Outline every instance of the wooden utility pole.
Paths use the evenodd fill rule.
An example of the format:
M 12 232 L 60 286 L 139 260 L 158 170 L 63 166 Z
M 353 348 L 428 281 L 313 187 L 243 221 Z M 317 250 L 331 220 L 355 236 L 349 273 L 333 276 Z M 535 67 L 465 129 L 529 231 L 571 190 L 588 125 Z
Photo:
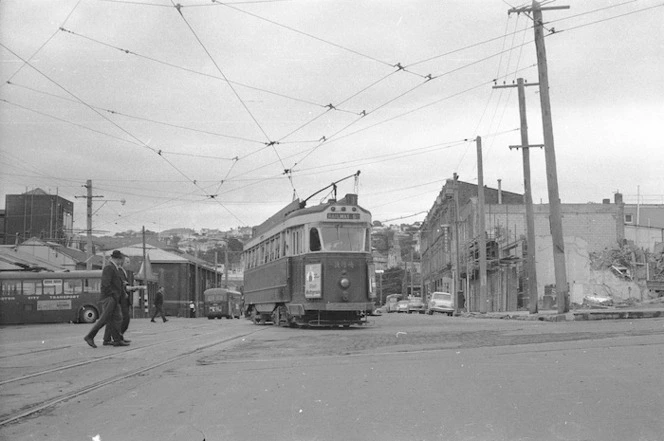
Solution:
M 91 271 L 92 267 L 92 247 L 92 215 L 93 217 L 92 208 L 92 202 L 93 198 L 100 198 L 104 196 L 92 196 L 92 181 L 87 179 L 86 185 L 82 186 L 87 190 L 86 196 L 75 196 L 75 198 L 86 198 L 87 212 L 86 219 L 87 217 L 86 233 L 87 237 L 86 252 L 86 269 Z
M 520 116 L 521 146 L 510 146 L 510 148 L 521 148 L 522 150 L 524 189 L 524 199 L 526 214 L 527 243 L 525 256 L 526 266 L 526 287 L 528 295 L 529 312 L 533 314 L 538 312 L 538 297 L 536 271 L 536 260 L 535 255 L 536 251 L 535 240 L 534 213 L 533 208 L 531 184 L 530 163 L 530 147 L 543 147 L 543 145 L 529 145 L 528 136 L 527 114 L 526 110 L 525 91 L 525 86 L 535 86 L 539 83 L 525 84 L 523 78 L 517 78 L 517 86 L 511 85 L 494 86 L 494 88 L 501 88 L 518 87 L 519 110 Z
M 460 220 L 459 209 L 459 198 L 458 177 L 457 173 L 453 173 L 454 189 L 455 217 L 454 226 L 455 224 L 455 235 L 456 269 L 455 282 L 454 303 L 456 312 L 459 312 L 460 306 L 460 294 L 462 291 L 461 287 L 460 266 L 460 255 L 459 232 L 459 224 Z
M 533 15 L 536 52 L 537 56 L 540 97 L 544 139 L 548 194 L 549 198 L 549 216 L 553 247 L 553 253 L 558 313 L 564 313 L 569 311 L 569 289 L 567 281 L 561 206 L 559 195 L 551 110 L 549 91 L 548 72 L 543 30 L 542 10 L 552 10 L 569 9 L 569 6 L 562 6 L 542 7 L 539 2 L 533 0 L 531 8 L 510 8 L 509 13 L 516 12 L 516 13 L 532 11 Z
M 228 250 L 228 246 L 226 246 L 224 251 L 224 257 L 225 261 L 224 266 L 225 279 L 224 288 L 228 288 L 228 276 L 229 268 Z
M 477 136 L 476 140 L 478 169 L 478 190 L 479 226 L 478 246 L 479 250 L 480 293 L 480 297 L 479 312 L 484 313 L 488 312 L 487 277 L 486 233 L 485 220 L 485 200 L 483 178 L 483 172 L 482 149 L 481 137 Z
M 87 179 L 85 187 L 87 190 L 87 194 L 86 198 L 87 202 L 87 216 L 86 214 L 87 222 L 86 227 L 87 231 L 86 262 L 86 269 L 91 271 L 92 267 L 92 204 L 92 181 Z

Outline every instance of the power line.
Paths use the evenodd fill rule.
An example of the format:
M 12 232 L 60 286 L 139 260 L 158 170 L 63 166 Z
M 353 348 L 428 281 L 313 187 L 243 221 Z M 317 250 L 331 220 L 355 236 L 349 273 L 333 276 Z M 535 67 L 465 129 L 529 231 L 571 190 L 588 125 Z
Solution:
M 311 101 L 287 95 L 277 92 L 240 82 L 209 74 L 181 66 L 141 54 L 137 52 L 112 45 L 82 34 L 62 27 L 61 26 L 60 30 L 67 33 L 93 42 L 106 47 L 117 50 L 126 54 L 131 55 L 150 61 L 176 69 L 202 76 L 219 80 L 242 87 L 262 92 L 286 99 L 319 107 L 325 107 L 324 105 Z

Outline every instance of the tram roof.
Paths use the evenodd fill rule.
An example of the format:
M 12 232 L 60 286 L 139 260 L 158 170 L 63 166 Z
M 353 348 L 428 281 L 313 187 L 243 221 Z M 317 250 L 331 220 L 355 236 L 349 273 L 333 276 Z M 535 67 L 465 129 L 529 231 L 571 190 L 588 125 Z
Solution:
M 299 199 L 293 201 L 258 226 L 254 227 L 252 237 L 256 237 L 265 233 L 277 225 L 292 217 L 305 215 L 324 211 L 331 206 L 354 206 L 366 213 L 370 213 L 369 211 L 361 207 L 357 203 L 357 194 L 346 194 L 345 197 L 339 200 L 328 200 L 327 202 L 311 207 L 305 207 L 303 202 Z

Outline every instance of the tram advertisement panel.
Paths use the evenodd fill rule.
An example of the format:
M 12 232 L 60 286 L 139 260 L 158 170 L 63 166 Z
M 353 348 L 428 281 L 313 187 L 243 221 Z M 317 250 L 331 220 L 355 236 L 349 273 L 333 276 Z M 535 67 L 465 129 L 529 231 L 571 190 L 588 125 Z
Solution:
M 305 298 L 322 298 L 321 279 L 321 263 L 316 264 L 309 264 L 305 265 Z

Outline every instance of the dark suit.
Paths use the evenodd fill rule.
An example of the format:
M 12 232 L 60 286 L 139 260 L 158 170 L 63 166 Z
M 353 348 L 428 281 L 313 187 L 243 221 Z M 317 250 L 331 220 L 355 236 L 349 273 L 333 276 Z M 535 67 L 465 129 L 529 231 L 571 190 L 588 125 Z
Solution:
M 87 336 L 93 340 L 100 329 L 106 325 L 106 331 L 110 333 L 109 337 L 116 341 L 120 341 L 122 338 L 119 331 L 122 321 L 122 314 L 118 306 L 118 302 L 124 291 L 123 281 L 115 264 L 112 262 L 105 266 L 102 272 L 100 303 L 102 311 L 99 318 Z
M 118 267 L 117 271 L 122 281 L 122 292 L 119 299 L 118 304 L 122 317 L 120 325 L 118 326 L 118 330 L 121 336 L 125 333 L 129 325 L 130 318 L 129 313 L 130 305 L 129 300 L 129 296 L 125 288 L 128 283 L 128 280 L 126 272 L 123 267 Z M 110 327 L 106 327 L 104 335 L 104 342 L 117 341 L 112 335 Z

